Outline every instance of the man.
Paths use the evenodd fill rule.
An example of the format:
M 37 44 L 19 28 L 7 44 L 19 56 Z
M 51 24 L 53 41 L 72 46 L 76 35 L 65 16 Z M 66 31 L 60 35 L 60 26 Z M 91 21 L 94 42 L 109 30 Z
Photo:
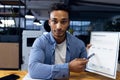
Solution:
M 70 21 L 69 20 L 69 8 L 65 5 L 61 3 L 54 3 L 49 12 L 49 21 L 48 23 L 51 29 L 51 32 L 47 34 L 45 34 L 40 37 L 36 39 L 32 47 L 29 59 L 29 63 L 28 74 L 29 74 L 31 78 L 35 79 L 52 80 L 57 80 L 61 79 L 61 80 L 69 78 L 70 71 L 71 72 L 79 72 L 84 71 L 86 63 L 89 61 L 86 59 L 87 55 L 86 49 L 84 44 L 83 41 L 80 40 L 67 32 L 67 30 L 69 26 Z

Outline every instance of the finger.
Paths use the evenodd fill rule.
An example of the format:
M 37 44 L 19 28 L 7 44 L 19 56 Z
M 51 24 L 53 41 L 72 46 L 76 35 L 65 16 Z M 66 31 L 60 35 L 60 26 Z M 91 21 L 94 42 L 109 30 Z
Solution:
M 88 60 L 85 58 L 77 58 L 74 60 L 83 61 Z
M 79 61 L 79 63 L 77 64 L 82 65 L 86 65 L 88 61 Z
M 82 67 L 78 69 L 81 71 L 85 71 L 85 67 Z

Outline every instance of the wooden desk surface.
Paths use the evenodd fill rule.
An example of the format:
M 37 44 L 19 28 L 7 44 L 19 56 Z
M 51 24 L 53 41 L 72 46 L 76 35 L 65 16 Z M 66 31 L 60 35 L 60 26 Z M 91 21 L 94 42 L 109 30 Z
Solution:
M 27 73 L 27 71 L 23 71 L 15 70 L 0 70 L 0 78 L 4 76 L 10 75 L 11 74 L 15 74 L 20 76 L 20 78 L 16 80 L 22 80 L 23 78 Z
M 80 73 L 70 73 L 71 75 L 70 74 L 70 79 L 68 80 L 115 80 L 104 76 L 102 76 L 94 73 L 88 72 L 82 72 Z M 117 76 L 116 80 L 120 80 L 120 72 L 117 72 Z
M 70 77 L 69 80 L 115 80 L 110 78 L 109 78 L 96 74 L 88 72 L 82 72 L 80 73 L 70 73 Z M 27 73 L 27 71 L 23 71 L 17 70 L 19 71 L 15 70 L 0 70 L 0 78 L 4 76 L 6 76 L 10 74 L 15 74 L 20 76 L 20 78 L 16 80 L 22 80 L 23 78 Z M 117 72 L 117 76 L 116 80 L 120 80 L 120 72 Z

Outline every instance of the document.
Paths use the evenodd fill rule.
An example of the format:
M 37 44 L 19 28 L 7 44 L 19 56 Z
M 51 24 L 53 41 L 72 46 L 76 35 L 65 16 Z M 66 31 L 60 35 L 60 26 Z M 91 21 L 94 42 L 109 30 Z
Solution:
M 117 32 L 91 32 L 91 35 L 90 44 L 92 44 L 92 45 L 88 51 L 88 56 L 92 54 L 94 54 L 90 59 L 89 57 L 89 62 L 87 63 L 86 70 L 90 72 L 96 73 L 110 78 L 116 79 L 116 75 L 117 69 L 118 60 L 119 44 L 119 36 L 120 34 Z

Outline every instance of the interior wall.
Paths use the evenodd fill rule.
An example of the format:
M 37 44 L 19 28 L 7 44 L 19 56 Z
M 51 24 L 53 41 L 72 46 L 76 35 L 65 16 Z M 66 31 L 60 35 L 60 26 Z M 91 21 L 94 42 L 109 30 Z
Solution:
M 19 43 L 0 43 L 0 69 L 18 69 L 19 67 Z

